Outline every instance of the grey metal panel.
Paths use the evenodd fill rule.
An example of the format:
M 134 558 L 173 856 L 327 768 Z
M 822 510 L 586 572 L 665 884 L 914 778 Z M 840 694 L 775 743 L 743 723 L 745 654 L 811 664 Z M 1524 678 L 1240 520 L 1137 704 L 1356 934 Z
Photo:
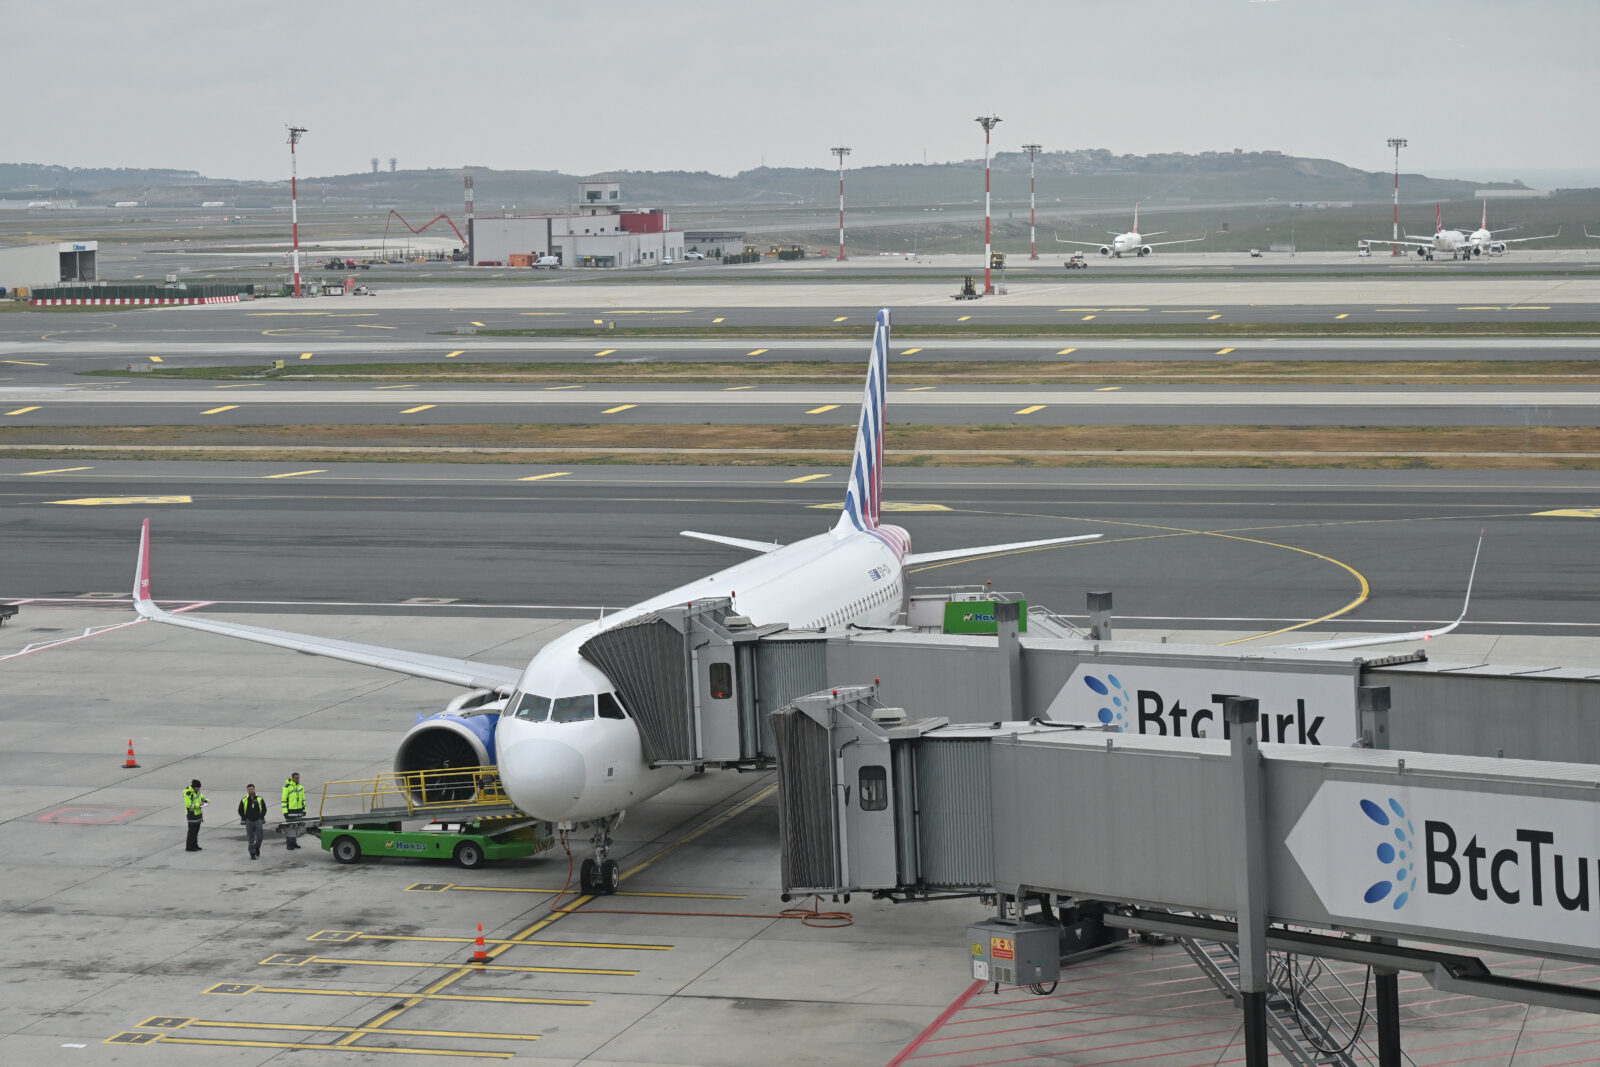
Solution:
M 580 647 L 580 654 L 602 670 L 617 686 L 624 704 L 638 723 L 647 761 L 653 765 L 667 761 L 692 761 L 696 756 L 685 635 L 656 615 L 652 615 L 597 633 Z
M 879 678 L 878 697 L 887 705 L 918 709 L 919 714 L 938 715 L 960 723 L 987 723 L 1009 718 L 1001 684 L 1002 666 L 995 637 L 971 638 L 940 635 L 894 635 L 868 639 L 856 637 L 831 639 L 827 643 L 827 677 L 831 683 L 864 683 Z
M 924 885 L 935 888 L 962 888 L 985 887 L 994 883 L 994 858 L 992 836 L 995 820 L 992 809 L 989 744 L 984 740 L 937 740 L 926 738 L 916 744 L 916 796 L 919 804 L 918 841 Z
M 796 709 L 786 709 L 771 716 L 776 743 L 780 794 L 783 800 L 779 807 L 779 836 L 783 890 L 830 892 L 839 887 L 838 847 L 829 730 Z
M 1391 748 L 1419 751 L 1591 763 L 1600 763 L 1600 683 L 1586 678 L 1508 673 L 1528 668 L 1498 668 L 1493 674 L 1441 671 L 1438 664 L 1429 670 L 1383 668 L 1366 672 L 1365 684 L 1391 687 Z
M 770 755 L 773 751 L 771 715 L 799 696 L 817 692 L 828 687 L 827 644 L 820 640 L 790 640 L 766 638 L 753 644 L 756 681 L 754 689 L 754 706 L 752 710 L 759 740 L 758 751 L 750 755 Z

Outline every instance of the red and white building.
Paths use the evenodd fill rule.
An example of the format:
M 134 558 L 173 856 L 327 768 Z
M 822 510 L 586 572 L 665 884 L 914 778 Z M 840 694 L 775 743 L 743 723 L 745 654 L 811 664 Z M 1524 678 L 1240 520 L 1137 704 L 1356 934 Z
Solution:
M 660 209 L 639 210 L 623 208 L 619 182 L 583 182 L 579 184 L 579 201 L 576 213 L 503 217 L 475 216 L 469 219 L 468 238 L 472 264 L 480 266 L 510 266 L 514 257 L 556 256 L 563 268 L 580 267 L 606 268 L 651 266 L 682 261 L 685 233 L 671 228 L 668 214 Z

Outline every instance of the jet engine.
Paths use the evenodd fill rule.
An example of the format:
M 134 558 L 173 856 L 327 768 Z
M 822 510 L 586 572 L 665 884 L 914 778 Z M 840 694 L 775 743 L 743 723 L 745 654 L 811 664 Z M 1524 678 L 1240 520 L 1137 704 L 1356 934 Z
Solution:
M 1503 255 L 1507 250 L 1507 244 L 1504 242 L 1491 242 L 1489 246 L 1489 255 Z
M 434 771 L 495 765 L 495 731 L 506 699 L 489 690 L 476 690 L 454 700 L 441 712 L 419 714 L 414 724 L 402 738 L 393 762 L 394 772 Z M 414 791 L 418 800 L 431 803 L 470 799 L 477 790 L 473 775 L 463 775 L 458 779 L 448 775 L 430 776 L 423 787 Z
M 1471 255 L 1474 257 L 1478 257 L 1482 255 L 1482 247 L 1474 244 L 1471 248 Z
M 1139 247 L 1138 254 L 1141 257 L 1150 255 L 1153 251 L 1152 246 L 1147 245 Z
M 1104 256 L 1109 256 L 1113 254 L 1113 249 L 1108 245 L 1102 245 L 1099 249 L 1100 254 Z

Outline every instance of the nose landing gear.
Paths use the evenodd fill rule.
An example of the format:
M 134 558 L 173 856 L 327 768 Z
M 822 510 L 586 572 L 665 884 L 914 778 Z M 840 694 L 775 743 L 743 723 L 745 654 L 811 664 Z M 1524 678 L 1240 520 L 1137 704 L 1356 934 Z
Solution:
M 609 857 L 612 840 L 610 832 L 620 821 L 620 814 L 599 822 L 590 842 L 596 857 L 583 859 L 580 869 L 580 890 L 585 894 L 609 895 L 616 892 L 620 884 L 620 868 L 617 862 Z

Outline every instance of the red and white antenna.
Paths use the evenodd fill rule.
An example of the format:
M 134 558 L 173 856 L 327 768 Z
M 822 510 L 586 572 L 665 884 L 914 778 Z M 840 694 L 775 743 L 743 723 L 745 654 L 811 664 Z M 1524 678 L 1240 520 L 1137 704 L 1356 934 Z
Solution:
M 1394 218 L 1392 240 L 1392 256 L 1399 256 L 1401 252 L 1399 242 L 1399 151 L 1409 143 L 1403 138 L 1388 138 L 1387 145 L 1394 149 L 1395 157 L 1394 182 Z
M 990 156 L 991 130 L 1002 120 L 997 116 L 979 116 L 976 120 L 985 130 L 985 213 L 984 294 L 990 294 L 994 292 L 991 276 L 992 254 Z
M 293 243 L 292 259 L 293 281 L 293 294 L 297 299 L 301 294 L 300 259 L 298 240 L 297 199 L 297 158 L 295 149 L 307 128 L 288 126 L 288 143 L 291 149 L 291 203 Z
M 1030 166 L 1030 260 L 1037 260 L 1036 239 L 1035 182 L 1035 163 L 1036 157 L 1042 146 L 1038 144 L 1024 144 L 1021 149 L 1029 154 Z
M 845 257 L 844 189 L 844 160 L 851 152 L 851 148 L 844 146 L 835 146 L 829 150 L 838 158 L 839 172 L 839 242 L 838 261 L 844 261 Z

